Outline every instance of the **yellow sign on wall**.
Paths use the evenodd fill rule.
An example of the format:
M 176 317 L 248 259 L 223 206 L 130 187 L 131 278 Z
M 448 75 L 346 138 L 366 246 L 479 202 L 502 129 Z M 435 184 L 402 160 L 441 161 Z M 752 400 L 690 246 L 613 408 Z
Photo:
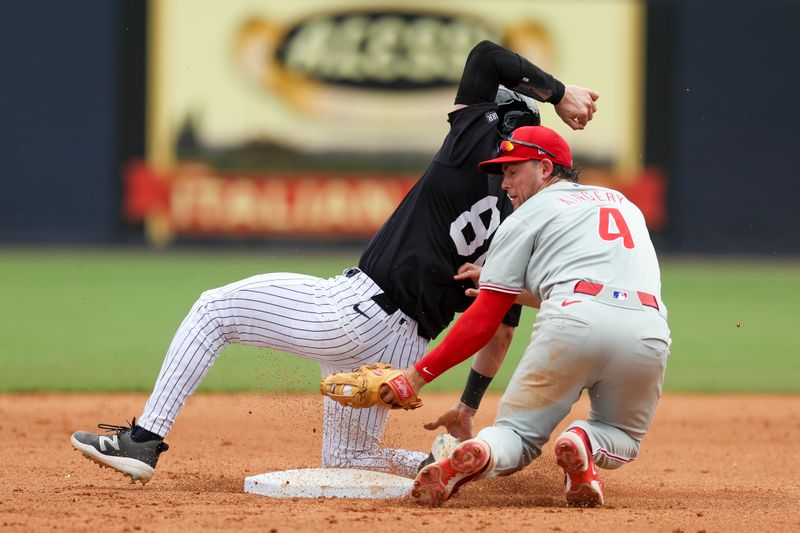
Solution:
M 448 129 L 447 121 L 467 55 L 476 43 L 487 38 L 518 52 L 565 83 L 590 87 L 601 93 L 597 113 L 587 129 L 575 133 L 560 121 L 549 104 L 540 104 L 543 122 L 568 138 L 576 161 L 594 182 L 634 183 L 641 168 L 643 7 L 635 0 L 496 0 L 489 2 L 454 0 L 422 1 L 264 0 L 151 0 L 148 119 L 148 163 L 129 174 L 126 210 L 132 220 L 146 220 L 158 241 L 178 235 L 330 236 L 367 237 L 377 230 L 437 151 Z M 322 195 L 295 194 L 299 183 L 312 184 Z M 330 218 L 318 223 L 310 214 L 328 208 Z M 336 209 L 339 205 L 363 206 L 363 210 Z M 372 191 L 366 205 L 361 190 Z
M 493 39 L 517 51 L 564 82 L 591 87 L 601 94 L 598 113 L 587 130 L 575 134 L 559 122 L 550 105 L 542 105 L 544 122 L 567 136 L 577 154 L 631 168 L 638 166 L 641 143 L 642 6 L 633 0 L 557 1 L 498 0 L 484 3 L 459 0 L 384 2 L 326 0 L 264 1 L 169 0 L 152 2 L 150 156 L 160 162 L 174 161 L 177 137 L 191 119 L 198 143 L 219 149 L 262 141 L 305 152 L 343 151 L 361 153 L 407 152 L 434 153 L 446 132 L 446 119 L 468 50 L 482 38 Z

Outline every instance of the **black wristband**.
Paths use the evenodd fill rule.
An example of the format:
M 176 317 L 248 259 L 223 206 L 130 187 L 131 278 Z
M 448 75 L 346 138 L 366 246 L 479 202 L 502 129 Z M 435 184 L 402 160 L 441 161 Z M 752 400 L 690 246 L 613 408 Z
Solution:
M 504 317 L 502 323 L 515 328 L 519 326 L 521 315 L 522 305 L 514 303 Z
M 461 402 L 474 409 L 478 409 L 481 401 L 487 389 L 493 378 L 485 376 L 470 368 L 470 371 L 467 382 L 461 397 Z
M 561 101 L 565 93 L 565 85 L 557 79 L 554 79 L 554 86 L 555 86 L 553 94 L 546 102 L 556 105 Z

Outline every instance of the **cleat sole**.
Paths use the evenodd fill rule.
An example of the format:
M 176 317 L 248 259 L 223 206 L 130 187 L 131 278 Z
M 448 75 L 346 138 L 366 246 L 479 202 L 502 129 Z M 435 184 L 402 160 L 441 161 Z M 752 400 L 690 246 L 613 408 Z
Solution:
M 591 484 L 583 483 L 576 489 L 571 490 L 566 496 L 568 505 L 572 507 L 591 508 L 604 506 L 604 499 L 599 485 L 595 480 Z
M 590 469 L 591 462 L 581 438 L 573 433 L 564 432 L 555 442 L 555 454 L 557 464 L 564 470 L 566 488 L 564 492 L 568 506 L 589 508 L 594 507 L 600 507 L 604 505 L 604 499 L 603 490 L 597 478 L 586 472 Z M 595 468 L 591 466 L 593 473 Z
M 74 451 L 78 453 L 83 457 L 89 460 L 102 469 L 108 469 L 123 475 L 124 477 L 128 477 L 131 481 L 132 484 L 135 484 L 138 480 L 143 486 L 150 480 L 142 478 L 140 479 L 134 478 L 133 474 L 132 474 L 118 470 L 99 461 L 92 456 L 84 453 L 75 447 Z
M 75 450 L 83 456 L 96 464 L 102 468 L 107 468 L 122 474 L 124 476 L 130 478 L 132 483 L 141 482 L 143 486 L 151 479 L 154 473 L 154 469 L 148 465 L 134 459 L 119 457 L 111 457 L 103 456 L 91 446 L 81 443 L 72 437 L 71 442 Z

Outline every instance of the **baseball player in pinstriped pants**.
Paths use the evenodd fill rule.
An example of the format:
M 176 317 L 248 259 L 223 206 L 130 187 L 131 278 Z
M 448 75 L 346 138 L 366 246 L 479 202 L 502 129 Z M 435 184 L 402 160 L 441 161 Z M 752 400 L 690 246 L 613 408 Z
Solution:
M 379 361 L 403 368 L 415 363 L 425 353 L 429 340 L 436 337 L 452 320 L 456 312 L 464 311 L 472 302 L 464 293 L 471 281 L 455 277 L 464 263 L 482 264 L 495 229 L 513 209 L 498 180 L 490 180 L 476 167 L 479 161 L 496 155 L 499 137 L 522 125 L 539 124 L 539 115 L 534 98 L 554 104 L 557 114 L 574 129 L 582 129 L 593 115 L 597 94 L 585 88 L 565 85 L 520 56 L 486 40 L 475 46 L 467 59 L 454 109 L 448 116 L 450 131 L 428 169 L 365 249 L 358 266 L 330 279 L 286 273 L 260 275 L 203 293 L 180 326 L 170 346 L 153 391 L 140 418 L 129 427 L 102 424 L 98 427 L 114 433 L 110 436 L 78 431 L 71 436 L 72 445 L 92 460 L 145 483 L 152 477 L 160 453 L 169 448 L 163 440 L 188 397 L 195 391 L 224 346 L 233 343 L 283 350 L 319 362 L 322 376 Z M 379 407 L 356 411 L 325 399 L 322 465 L 328 467 L 355 467 L 414 476 L 427 453 L 379 447 L 389 410 Z M 518 305 L 506 315 L 496 335 L 484 350 L 490 353 L 483 360 L 502 361 L 520 316 Z M 484 370 L 484 379 L 491 379 L 496 369 Z
M 138 423 L 140 427 L 160 435 L 168 433 L 181 406 L 200 383 L 222 348 L 231 343 L 278 349 L 319 362 L 323 375 L 379 361 L 408 364 L 419 359 L 426 349 L 427 340 L 417 334 L 417 322 L 398 310 L 389 315 L 370 297 L 382 291 L 369 277 L 356 269 L 329 280 L 300 274 L 280 273 L 255 276 L 202 294 L 176 333 L 151 396 Z M 379 441 L 389 410 L 379 407 L 363 410 L 348 409 L 326 398 L 324 420 L 322 465 L 332 467 L 359 467 L 388 471 L 397 465 L 406 465 L 402 472 L 414 472 L 427 454 L 379 447 Z

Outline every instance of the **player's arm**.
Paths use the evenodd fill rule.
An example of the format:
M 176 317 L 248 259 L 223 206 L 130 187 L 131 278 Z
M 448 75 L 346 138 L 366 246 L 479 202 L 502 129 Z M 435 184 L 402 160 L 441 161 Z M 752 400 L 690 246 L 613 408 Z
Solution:
M 536 234 L 525 220 L 510 217 L 499 227 L 487 254 L 487 265 L 481 275 L 480 290 L 476 299 L 454 324 L 441 343 L 413 366 L 404 371 L 362 367 L 358 373 L 327 376 L 321 383 L 321 392 L 346 405 L 365 407 L 377 404 L 398 408 L 413 409 L 422 404 L 416 394 L 424 385 L 477 352 L 492 339 L 505 316 L 524 287 L 526 268 L 530 261 Z
M 525 281 L 525 275 L 536 234 L 525 220 L 510 216 L 498 228 L 487 253 L 486 267 L 481 270 L 480 289 L 475 300 L 459 318 L 440 344 L 416 363 L 408 372 L 412 387 L 416 391 L 439 375 L 467 358 L 485 346 L 495 333 L 504 317 L 522 291 Z
M 537 295 L 535 295 L 526 290 L 522 290 L 524 291 L 516 298 L 516 303 L 521 305 L 538 309 L 541 305 L 541 298 Z
M 471 51 L 466 62 L 455 101 L 456 109 L 472 104 L 494 101 L 500 83 L 512 90 L 540 101 L 553 104 L 559 117 L 573 129 L 583 129 L 596 111 L 595 101 L 600 97 L 595 91 L 572 85 L 565 85 L 551 75 L 521 56 L 493 42 L 486 40 L 477 44 Z
M 439 345 L 413 366 L 403 371 L 393 369 L 387 365 L 363 365 L 358 372 L 333 374 L 321 380 L 320 389 L 321 393 L 345 405 L 361 408 L 379 404 L 394 408 L 415 409 L 422 404 L 416 394 L 425 384 L 477 352 L 491 340 L 514 301 L 520 290 L 486 287 L 482 287 L 476 300 L 458 319 Z M 508 347 L 507 341 L 502 349 L 504 354 Z
M 476 300 L 456 321 L 439 345 L 421 359 L 413 366 L 405 370 L 403 374 L 415 397 L 422 387 L 454 366 L 462 362 L 486 346 L 495 335 L 504 317 L 512 306 L 519 291 L 502 291 L 486 289 L 480 291 Z M 480 368 L 491 369 L 495 374 L 510 344 L 510 338 L 499 337 L 496 344 L 490 347 L 488 352 L 482 351 Z M 453 420 L 445 420 L 444 425 L 455 428 L 456 433 L 450 432 L 461 439 L 468 432 L 471 436 L 471 423 L 475 410 L 465 409 L 469 406 L 458 406 L 450 415 Z M 387 385 L 381 385 L 380 396 L 383 402 L 388 405 L 399 405 L 392 388 Z
M 493 337 L 505 315 L 514 303 L 517 294 L 484 289 L 480 291 L 476 300 L 457 320 L 439 345 L 406 371 L 407 378 L 415 392 L 420 390 L 423 386 L 451 368 L 465 360 L 483 348 Z
M 440 427 L 446 428 L 447 432 L 462 441 L 472 437 L 473 418 L 489 385 L 501 366 L 509 349 L 516 327 L 501 323 L 488 343 L 476 353 L 473 362 L 461 399 L 455 405 L 438 417 L 435 421 L 423 425 L 427 430 L 434 430 Z
M 472 435 L 472 420 L 489 385 L 502 364 L 513 339 L 514 332 L 519 323 L 521 308 L 515 304 L 508 311 L 492 337 L 476 354 L 460 401 L 433 421 L 424 425 L 427 430 L 434 430 L 440 427 L 445 427 L 448 433 L 461 440 L 469 439 Z M 459 267 L 454 279 L 459 280 L 470 279 L 477 288 L 481 271 L 481 267 L 472 263 L 465 263 Z M 466 296 L 477 297 L 478 289 L 467 289 Z

